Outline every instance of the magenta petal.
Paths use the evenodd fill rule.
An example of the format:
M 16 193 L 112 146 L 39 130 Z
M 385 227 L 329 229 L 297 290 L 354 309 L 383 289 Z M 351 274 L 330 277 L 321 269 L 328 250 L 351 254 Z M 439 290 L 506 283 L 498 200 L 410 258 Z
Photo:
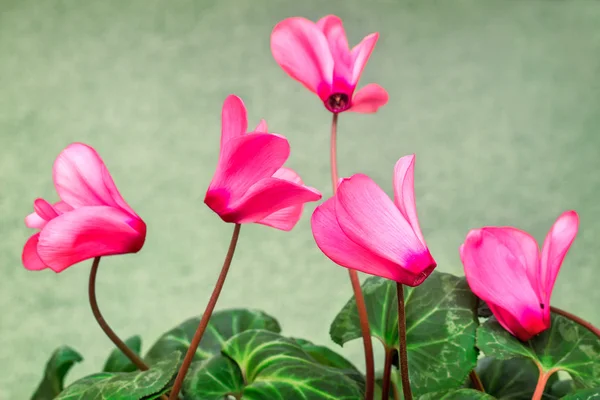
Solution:
M 26 243 L 23 250 L 22 257 L 22 262 L 25 268 L 29 270 L 40 270 L 48 268 L 42 261 L 39 256 L 37 251 L 37 247 L 40 233 L 36 233 L 29 238 Z
M 242 99 L 234 95 L 229 95 L 224 102 L 222 109 L 221 126 L 221 152 L 223 152 L 225 148 L 225 144 L 230 140 L 246 133 L 248 124 L 247 121 L 247 112 Z
M 485 231 L 495 236 L 510 252 L 518 261 L 515 263 L 515 267 L 519 266 L 524 268 L 532 288 L 538 295 L 538 299 L 540 303 L 545 303 L 540 291 L 539 286 L 540 252 L 536 240 L 529 234 L 521 230 L 511 227 L 484 227 Z M 544 305 L 549 307 L 549 303 Z
M 406 156 L 399 159 L 396 164 L 394 170 L 394 202 L 402 214 L 410 224 L 414 232 L 423 244 L 427 245 L 421 231 L 417 215 L 414 188 L 414 174 L 415 154 Z
M 372 52 L 375 46 L 378 39 L 379 35 L 378 33 L 374 33 L 367 36 L 357 45 L 352 49 L 351 53 L 353 61 L 353 66 L 351 79 L 350 83 L 356 86 Z
M 271 37 L 271 50 L 276 61 L 283 69 L 288 74 L 314 93 L 319 93 L 321 85 L 330 86 L 332 82 L 334 63 L 327 39 L 323 33 L 315 23 L 304 18 L 295 17 L 284 20 L 277 24 L 273 30 Z
M 59 215 L 58 211 L 54 209 L 54 207 L 44 199 L 39 198 L 34 201 L 34 207 L 35 213 L 43 219 L 47 221 L 51 220 Z
M 349 178 L 343 180 L 338 189 L 335 208 L 339 225 L 344 232 L 351 240 L 381 257 L 401 266 L 415 276 L 420 276 L 424 274 L 423 279 L 434 269 L 435 263 L 428 250 L 416 235 L 408 222 L 391 200 L 379 186 L 366 175 L 357 174 Z
M 138 252 L 144 244 L 146 232 L 146 226 L 144 222 L 121 209 L 105 206 L 95 206 L 93 207 L 82 207 L 62 215 L 50 221 L 40 233 L 37 249 L 39 257 L 47 266 L 56 272 L 60 272 L 66 268 L 81 261 L 101 256 L 131 253 Z
M 304 204 L 300 203 L 277 211 L 271 214 L 259 221 L 257 223 L 273 227 L 274 228 L 286 231 L 291 230 L 299 220 L 302 214 Z M 288 168 L 282 167 L 272 177 L 286 180 L 298 184 L 303 184 L 303 183 L 299 175 L 294 171 Z
M 545 239 L 542 250 L 540 276 L 540 288 L 545 302 L 549 304 L 552 291 L 563 261 L 578 232 L 579 219 L 576 211 L 568 211 L 559 216 L 553 225 Z
M 73 143 L 61 152 L 54 163 L 53 172 L 54 183 L 61 200 L 74 208 L 103 205 L 122 208 L 135 216 L 135 212 L 127 205 L 117 189 L 111 176 L 97 152 L 91 147 L 81 143 Z
M 46 225 L 47 221 L 41 217 L 35 212 L 33 212 L 25 217 L 25 224 L 28 228 L 41 229 Z
M 352 81 L 352 77 L 353 59 L 351 55 L 342 21 L 339 17 L 333 15 L 329 15 L 322 18 L 317 22 L 317 26 L 321 29 L 327 40 L 334 62 L 334 75 L 337 79 L 345 81 L 352 89 L 356 86 Z
M 550 317 L 546 318 L 540 310 L 541 309 L 525 309 L 523 314 L 516 317 L 501 307 L 489 302 L 488 306 L 500 324 L 509 332 L 521 340 L 526 341 L 550 327 Z M 524 327 L 523 323 L 527 324 Z
M 315 209 L 311 219 L 312 232 L 318 247 L 329 258 L 335 263 L 344 267 L 357 270 L 366 273 L 401 282 L 410 281 L 414 281 L 414 276 L 399 265 L 381 257 L 351 240 L 344 232 L 340 226 L 335 214 L 335 198 L 330 198 Z
M 25 225 L 29 228 L 42 229 L 51 218 L 46 219 L 41 217 L 37 212 L 34 212 L 25 217 Z M 52 213 L 56 213 L 59 215 L 65 212 L 73 210 L 73 208 L 67 204 L 61 201 L 51 204 L 52 209 Z M 34 209 L 36 209 L 36 205 L 34 201 Z M 38 203 L 38 207 L 39 207 L 41 203 Z
M 290 148 L 287 139 L 279 135 L 263 133 L 255 133 L 251 135 L 246 135 L 233 139 L 228 143 L 226 151 L 220 159 L 215 174 L 206 194 L 205 203 L 214 211 L 220 215 L 229 211 L 232 203 L 237 201 L 246 195 L 251 186 L 262 179 L 269 178 L 282 166 L 289 156 Z
M 387 104 L 389 98 L 385 89 L 376 84 L 368 84 L 356 92 L 352 100 L 352 106 L 348 111 L 360 113 L 374 113 L 383 105 Z
M 464 267 L 466 278 L 471 289 L 476 295 L 487 303 L 501 308 L 511 315 L 517 321 L 519 326 L 528 331 L 537 329 L 545 324 L 545 311 L 540 304 L 537 293 L 531 285 L 527 275 L 527 269 L 523 264 L 527 258 L 526 254 L 514 253 L 515 248 L 510 248 L 505 244 L 501 235 L 497 235 L 485 228 L 469 232 L 461 251 L 461 257 Z M 516 333 L 520 328 L 513 326 L 509 330 Z M 508 321 L 508 317 L 504 317 L 504 321 Z
M 281 179 L 275 178 L 266 178 L 254 184 L 240 200 L 231 204 L 228 213 L 220 216 L 227 222 L 244 223 L 249 223 L 261 221 L 266 217 L 276 212 L 289 207 L 311 201 L 316 201 L 321 198 L 321 194 L 315 189 Z
M 268 127 L 266 121 L 263 119 L 261 119 L 259 123 L 256 127 L 253 132 L 263 133 L 267 133 L 268 131 Z

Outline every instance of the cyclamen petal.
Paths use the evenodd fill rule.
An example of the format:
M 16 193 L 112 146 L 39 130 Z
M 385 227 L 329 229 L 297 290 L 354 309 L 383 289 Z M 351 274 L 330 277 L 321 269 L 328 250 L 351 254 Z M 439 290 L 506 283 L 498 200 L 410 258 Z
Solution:
M 123 210 L 108 206 L 92 206 L 79 208 L 71 212 L 66 213 L 50 221 L 40 233 L 37 251 L 40 259 L 43 263 L 56 272 L 60 272 L 70 266 L 81 261 L 100 256 L 134 253 L 138 252 L 144 244 L 146 232 L 146 226 L 143 221 L 133 217 Z
M 525 341 L 550 327 L 550 297 L 555 280 L 563 260 L 577 232 L 579 218 L 573 210 L 561 215 L 548 234 L 541 257 L 538 246 L 534 239 L 527 233 L 511 227 L 486 227 L 469 232 L 464 243 L 460 248 L 460 254 L 468 283 L 474 293 L 487 303 L 499 322 L 503 327 L 521 340 Z
M 73 143 L 61 152 L 54 163 L 53 172 L 54 183 L 58 194 L 62 201 L 74 208 L 86 206 L 93 206 L 106 205 L 126 210 L 133 215 L 136 215 L 119 193 L 113 180 L 104 163 L 96 151 L 90 146 L 80 143 Z
M 345 267 L 358 270 L 389 279 L 411 286 L 420 285 L 437 266 L 424 241 L 419 238 L 407 218 L 387 195 L 367 175 L 357 174 L 340 182 L 336 195 L 315 209 L 311 222 L 314 237 L 320 249 L 333 261 Z M 412 186 L 407 185 L 405 190 L 412 190 Z M 418 221 L 414 220 L 415 224 L 418 230 Z
M 289 156 L 290 150 L 289 143 L 285 137 L 267 132 L 267 123 L 262 119 L 253 133 L 232 137 L 227 140 L 221 140 L 222 146 L 217 169 L 205 197 L 205 203 L 226 222 L 235 223 L 258 223 L 289 231 L 299 220 L 304 202 L 320 200 L 321 195 L 318 191 L 303 184 L 299 176 L 293 171 L 282 166 Z M 240 121 L 246 121 L 246 110 L 241 99 L 235 97 L 236 113 L 223 113 L 223 124 L 228 127 L 233 126 L 241 127 Z M 223 109 L 232 106 L 232 95 L 225 102 Z M 222 129 L 222 136 L 226 135 L 231 136 L 231 129 Z M 225 120 L 229 115 L 234 122 Z

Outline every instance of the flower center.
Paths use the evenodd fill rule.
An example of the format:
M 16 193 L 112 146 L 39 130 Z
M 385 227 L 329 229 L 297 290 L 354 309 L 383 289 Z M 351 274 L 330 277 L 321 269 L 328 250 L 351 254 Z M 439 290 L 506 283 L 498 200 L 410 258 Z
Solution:
M 349 108 L 350 104 L 349 103 L 349 95 L 342 93 L 335 93 L 330 95 L 326 102 L 326 106 L 331 112 L 338 113 L 344 111 Z

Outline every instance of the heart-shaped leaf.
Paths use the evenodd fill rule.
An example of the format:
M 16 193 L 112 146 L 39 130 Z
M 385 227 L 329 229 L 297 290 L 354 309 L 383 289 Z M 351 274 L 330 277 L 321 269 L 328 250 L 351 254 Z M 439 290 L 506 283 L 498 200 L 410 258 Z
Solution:
M 194 360 L 198 361 L 210 358 L 219 353 L 223 344 L 234 335 L 249 329 L 262 329 L 275 332 L 281 332 L 279 324 L 274 318 L 261 311 L 244 309 L 230 309 L 216 312 L 212 315 L 201 342 L 195 354 Z M 201 319 L 196 317 L 188 320 L 162 335 L 147 353 L 145 359 L 151 364 L 166 357 L 174 351 L 179 351 L 185 354 Z
M 163 393 L 177 370 L 181 354 L 180 352 L 174 352 L 170 356 L 158 362 L 146 371 L 122 373 L 110 373 L 104 372 L 88 376 L 77 381 L 66 388 L 55 400 L 129 400 L 152 399 Z
M 475 332 L 477 327 L 476 310 L 476 298 L 469 289 L 465 280 L 446 273 L 434 272 L 423 284 L 414 288 L 406 288 L 405 293 L 408 359 L 412 391 L 417 397 L 429 392 L 445 391 L 461 387 L 470 371 L 476 366 L 477 352 L 475 345 Z M 398 348 L 397 306 L 396 283 L 379 277 L 370 277 L 362 284 L 371 330 L 371 334 L 382 342 L 386 350 Z M 336 317 L 330 328 L 330 334 L 334 342 L 340 345 L 362 336 L 354 298 L 352 298 Z
M 283 337 L 276 333 L 263 330 L 248 330 L 233 337 L 223 345 L 223 355 L 219 355 L 208 361 L 196 364 L 193 372 L 185 379 L 185 400 L 220 400 L 229 395 L 246 400 L 281 399 L 292 400 L 320 400 L 324 399 L 359 400 L 363 396 L 359 386 L 339 369 L 322 365 L 300 347 L 296 341 Z
M 130 361 L 128 357 L 117 348 L 115 348 L 109 356 L 103 368 L 103 372 L 132 372 L 138 369 L 135 364 Z M 126 339 L 124 343 L 136 354 L 140 356 L 142 343 L 141 341 L 141 337 L 136 335 Z
M 493 400 L 496 398 L 486 393 L 471 389 L 459 389 L 459 390 L 443 393 L 438 392 L 434 393 L 430 393 L 419 398 L 419 400 Z
M 31 400 L 45 400 L 54 399 L 63 389 L 65 376 L 74 364 L 83 360 L 82 356 L 73 349 L 67 346 L 63 346 L 55 350 L 46 365 L 44 376 L 36 391 L 31 398 Z
M 522 342 L 507 331 L 493 318 L 487 321 L 479 327 L 477 334 L 477 345 L 484 354 L 499 359 L 506 359 L 522 357 L 530 359 L 535 363 L 546 373 L 562 370 L 568 372 L 573 379 L 586 387 L 593 387 L 600 384 L 600 340 L 590 331 L 566 318 L 552 313 L 551 327 L 545 331 L 526 342 Z
M 539 370 L 531 360 L 523 358 L 518 358 L 506 360 L 499 360 L 489 357 L 479 360 L 476 370 L 487 393 L 501 400 L 530 400 L 535 391 L 539 376 Z M 549 379 L 547 385 L 548 392 L 554 383 L 558 381 L 558 374 L 553 374 Z M 543 398 L 546 400 L 554 399 L 554 396 L 545 395 Z
M 586 389 L 578 391 L 574 393 L 568 395 L 562 398 L 564 400 L 596 400 L 600 399 L 600 387 L 595 387 L 597 388 Z

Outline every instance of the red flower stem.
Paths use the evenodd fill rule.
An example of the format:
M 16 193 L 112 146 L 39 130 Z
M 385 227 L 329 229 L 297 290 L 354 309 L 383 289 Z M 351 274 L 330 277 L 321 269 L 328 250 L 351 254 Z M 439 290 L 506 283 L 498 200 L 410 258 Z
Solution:
M 404 400 L 412 400 L 412 394 L 410 386 L 408 363 L 406 340 L 406 320 L 405 315 L 404 294 L 403 285 L 396 281 L 398 308 L 398 321 L 399 343 L 399 356 L 401 377 Z
M 140 357 L 131 350 L 116 334 L 110 327 L 105 320 L 99 309 L 97 302 L 95 288 L 96 276 L 100 261 L 100 257 L 96 257 L 93 262 L 89 280 L 89 300 L 93 315 L 104 332 L 120 351 L 124 353 L 137 368 L 143 371 L 148 370 L 149 368 Z
M 368 317 L 365 302 L 357 272 L 351 269 L 348 269 L 349 274 L 357 306 L 363 340 L 363 344 L 365 356 L 366 377 L 365 400 L 372 400 L 374 395 L 374 365 L 373 350 Z M 333 112 L 331 131 L 330 159 L 331 163 L 331 176 L 334 196 L 337 191 L 338 180 L 336 151 L 337 147 L 336 142 L 338 114 Z
M 198 327 L 190 343 L 190 345 L 176 378 L 168 400 L 173 400 L 177 399 L 185 377 L 208 324 L 223 286 L 230 266 L 233 258 L 237 243 L 241 225 L 236 223 L 232 236 L 227 254 L 221 271 L 207 306 L 203 314 Z
M 541 400 L 543 396 L 546 385 L 550 376 L 557 370 L 552 369 L 547 372 L 544 372 L 539 364 L 535 363 L 538 367 L 540 373 L 538 381 L 533 395 L 531 400 Z
M 469 376 L 476 390 L 480 391 L 485 393 L 485 390 L 483 384 L 475 370 L 471 370 Z
M 97 272 L 101 257 L 95 257 L 91 269 L 88 290 L 90 305 L 94 316 L 102 330 L 121 352 L 140 370 L 145 371 L 149 369 L 148 365 L 120 339 L 114 331 L 113 331 L 105 320 L 99 309 L 97 301 L 95 288 Z M 167 400 L 167 397 L 163 395 L 160 399 Z
M 555 307 L 551 306 L 551 311 L 555 313 L 565 317 L 582 326 L 586 328 L 595 334 L 600 339 L 600 330 L 590 323 L 573 314 Z
M 385 355 L 383 375 L 382 390 L 382 400 L 389 400 L 389 394 L 391 374 L 393 356 L 396 349 L 393 348 L 385 350 Z

